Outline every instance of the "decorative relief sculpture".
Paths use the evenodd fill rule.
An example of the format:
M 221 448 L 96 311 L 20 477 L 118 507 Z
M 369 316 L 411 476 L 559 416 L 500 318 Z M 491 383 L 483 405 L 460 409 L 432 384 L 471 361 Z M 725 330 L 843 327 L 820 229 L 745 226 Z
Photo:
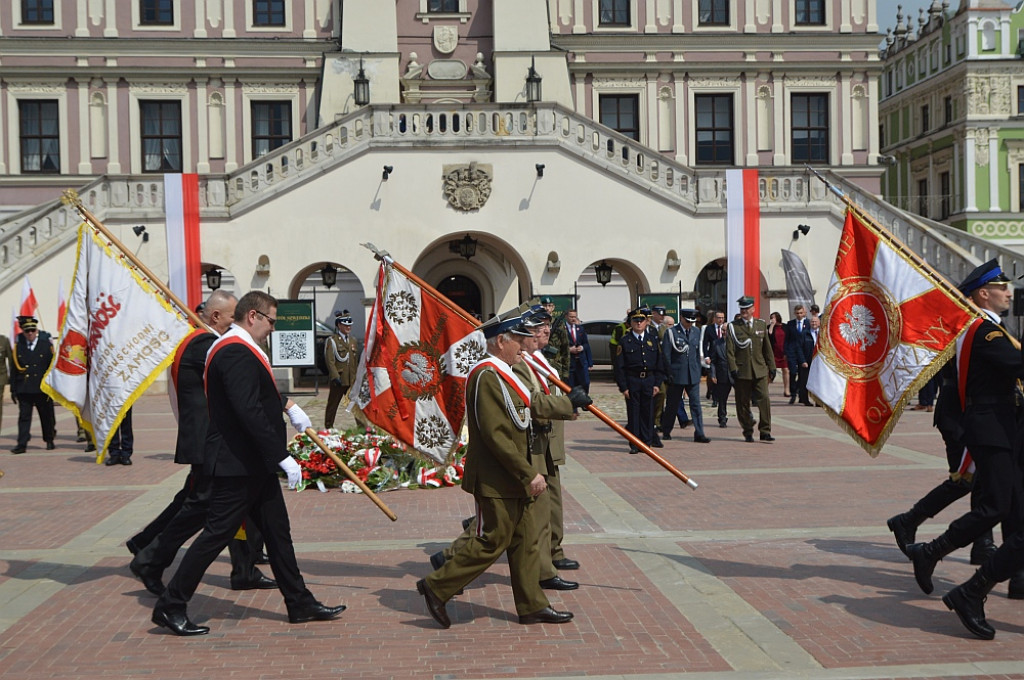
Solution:
M 444 54 L 450 54 L 455 51 L 459 41 L 458 28 L 452 25 L 436 25 L 433 30 L 433 44 L 438 51 Z
M 467 165 L 443 165 L 443 192 L 450 205 L 455 209 L 464 212 L 481 209 L 490 196 L 491 190 L 493 167 L 489 164 L 479 164 L 472 162 Z

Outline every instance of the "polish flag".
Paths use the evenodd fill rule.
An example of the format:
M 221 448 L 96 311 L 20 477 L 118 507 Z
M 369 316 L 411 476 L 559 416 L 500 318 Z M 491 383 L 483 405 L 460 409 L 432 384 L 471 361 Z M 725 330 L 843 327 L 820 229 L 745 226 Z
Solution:
M 31 316 L 38 319 L 38 303 L 30 283 L 27 274 L 23 281 L 23 285 L 20 308 L 16 316 Z M 22 331 L 16 317 L 13 325 L 14 337 Z
M 57 330 L 59 334 L 62 327 L 65 316 L 66 315 L 67 305 L 63 288 L 63 280 L 61 276 L 59 280 L 58 289 L 58 299 L 57 322 Z
M 727 299 L 729 319 L 738 312 L 738 299 L 748 295 L 754 298 L 754 317 L 760 317 L 760 205 L 757 170 L 741 169 L 726 170 L 727 226 Z
M 202 300 L 201 281 L 201 263 L 198 174 L 164 174 L 164 187 L 167 248 L 168 252 L 169 288 L 193 310 Z

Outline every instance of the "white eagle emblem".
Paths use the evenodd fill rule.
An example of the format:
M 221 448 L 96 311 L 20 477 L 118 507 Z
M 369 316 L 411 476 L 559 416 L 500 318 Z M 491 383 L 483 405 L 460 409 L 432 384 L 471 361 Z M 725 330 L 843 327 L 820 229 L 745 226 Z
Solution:
M 863 351 L 876 342 L 880 328 L 875 323 L 874 317 L 870 309 L 863 305 L 853 305 L 845 315 L 846 322 L 839 323 L 839 332 L 843 339 L 849 344 Z
M 428 383 L 433 379 L 435 370 L 430 364 L 429 359 L 424 355 L 420 353 L 416 353 L 411 355 L 404 363 L 406 368 L 402 370 L 401 375 L 405 381 L 414 385 L 423 385 Z

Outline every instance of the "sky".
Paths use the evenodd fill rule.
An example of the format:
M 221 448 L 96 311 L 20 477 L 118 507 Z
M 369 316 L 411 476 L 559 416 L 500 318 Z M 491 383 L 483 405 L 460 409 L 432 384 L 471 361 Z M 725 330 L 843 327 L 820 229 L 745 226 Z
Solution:
M 911 18 L 916 26 L 919 8 L 927 8 L 931 6 L 931 0 L 876 0 L 877 19 L 880 33 L 884 35 L 887 28 L 894 28 L 896 24 L 897 7 L 902 4 L 905 19 L 908 23 Z M 959 0 L 950 0 L 950 9 L 955 10 L 959 5 Z

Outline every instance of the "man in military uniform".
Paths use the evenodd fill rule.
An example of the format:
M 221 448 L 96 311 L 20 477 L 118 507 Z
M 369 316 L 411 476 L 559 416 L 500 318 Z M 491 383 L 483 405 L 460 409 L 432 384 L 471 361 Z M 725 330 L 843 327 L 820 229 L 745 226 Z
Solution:
M 325 412 L 325 428 L 333 428 L 339 404 L 343 396 L 349 389 L 355 377 L 358 361 L 358 346 L 355 339 L 350 334 L 353 322 L 348 310 L 336 313 L 335 324 L 336 333 L 326 340 L 324 349 L 330 384 L 330 389 Z
M 496 320 L 484 327 L 488 356 L 472 367 L 466 389 L 467 420 L 470 434 L 462 486 L 463 490 L 473 494 L 477 507 L 477 529 L 472 538 L 458 549 L 443 565 L 416 584 L 433 619 L 445 629 L 452 625 L 444 604 L 460 590 L 479 576 L 505 552 L 508 558 L 513 595 L 520 624 L 563 623 L 572 619 L 572 613 L 553 610 L 540 585 L 540 564 L 535 529 L 534 499 L 546 490 L 545 476 L 537 470 L 529 452 L 531 391 L 511 369 L 519 361 L 524 337 L 532 337 L 519 316 L 506 320 Z
M 690 409 L 690 418 L 695 428 L 694 441 L 700 443 L 706 443 L 710 441 L 704 433 L 700 395 L 701 370 L 703 365 L 701 353 L 701 332 L 695 325 L 698 313 L 695 309 L 680 310 L 681 322 L 672 327 L 666 329 L 662 342 L 662 349 L 668 369 L 667 396 L 665 409 L 660 424 L 664 439 L 671 439 L 671 431 L 684 394 L 688 397 Z
M 753 318 L 754 299 L 749 296 L 739 298 L 740 317 L 729 324 L 726 346 L 730 375 L 734 387 L 737 415 L 746 442 L 753 442 L 754 421 L 751 410 L 752 401 L 757 404 L 759 415 L 758 427 L 761 441 L 774 441 L 771 431 L 771 417 L 768 390 L 768 382 L 775 379 L 776 369 L 765 320 Z
M 660 439 L 656 439 L 654 431 L 654 398 L 659 392 L 666 375 L 663 356 L 656 333 L 648 328 L 648 314 L 646 308 L 638 308 L 629 314 L 630 328 L 620 339 L 613 360 L 614 375 L 619 390 L 627 401 L 627 430 L 646 444 L 658 447 L 662 446 Z M 629 454 L 638 453 L 638 449 L 631 444 Z
M 664 339 L 667 329 L 674 325 L 671 318 L 666 316 L 667 309 L 664 305 L 656 304 L 651 307 L 648 325 L 648 329 L 656 334 L 660 346 Z M 654 398 L 654 418 L 655 428 L 653 445 L 660 446 L 659 427 L 665 409 L 668 383 L 666 369 L 666 380 L 659 387 L 658 393 Z M 688 419 L 683 421 L 688 424 Z
M 18 321 L 22 331 L 16 340 L 12 355 L 13 374 L 11 384 L 12 400 L 19 404 L 18 434 L 17 445 L 11 451 L 16 454 L 24 453 L 29 440 L 33 407 L 38 412 L 47 451 L 55 449 L 55 420 L 53 400 L 41 390 L 41 381 L 53 358 L 53 350 L 49 333 L 38 330 L 38 320 L 30 316 L 19 316 Z
M 957 350 L 957 363 L 962 369 L 958 378 L 963 396 L 963 442 L 975 463 L 974 486 L 971 511 L 952 522 L 945 532 L 930 542 L 907 545 L 907 553 L 914 565 L 915 580 L 926 595 L 934 590 L 931 577 L 937 562 L 954 550 L 969 545 L 999 522 L 1003 523 L 1004 545 L 976 574 L 969 583 L 947 596 L 962 608 L 957 610 L 963 620 L 963 598 L 981 600 L 996 582 L 1009 578 L 1024 565 L 1021 561 L 1015 562 L 1011 556 L 1024 542 L 1020 541 L 1016 549 L 1011 545 L 1024 526 L 1024 502 L 1019 455 L 1014 449 L 1020 408 L 1017 380 L 1024 376 L 1020 350 L 1002 326 L 1000 316 L 1009 310 L 1014 296 L 1008 280 L 994 259 L 975 268 L 960 285 L 960 290 L 971 298 L 984 314 L 970 323 Z
M 547 356 L 563 381 L 570 381 L 570 350 L 571 344 L 562 314 L 556 316 L 554 300 L 548 296 L 543 296 L 540 301 L 542 309 L 550 316 L 553 325 Z

